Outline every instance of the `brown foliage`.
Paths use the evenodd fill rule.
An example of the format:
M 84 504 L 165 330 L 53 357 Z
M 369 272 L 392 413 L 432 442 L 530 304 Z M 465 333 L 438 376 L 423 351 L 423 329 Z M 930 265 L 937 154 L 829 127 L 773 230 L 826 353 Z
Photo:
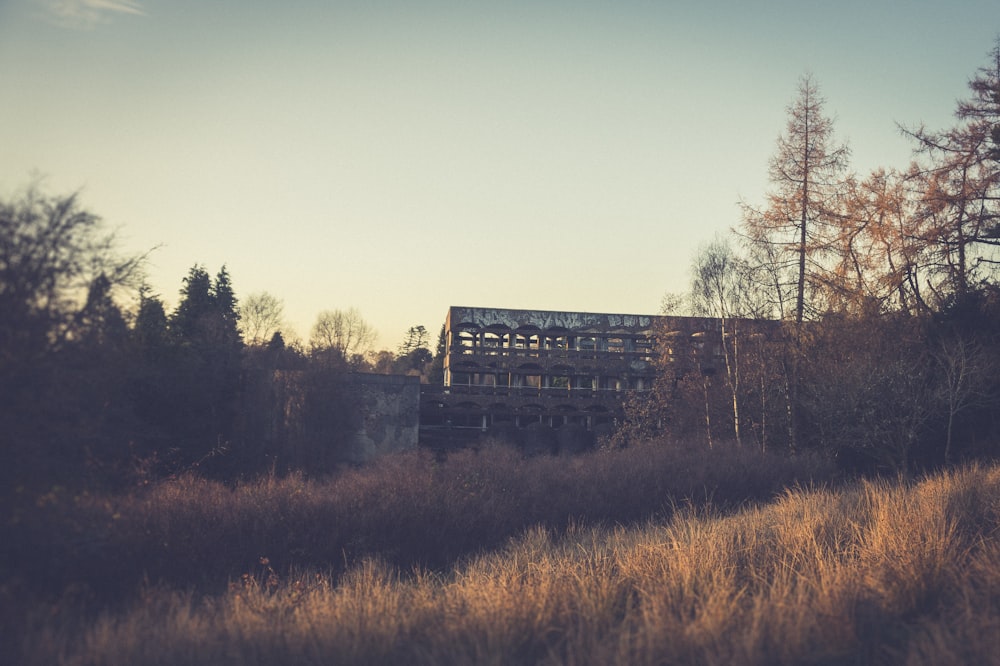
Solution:
M 772 503 L 725 515 L 706 509 L 683 510 L 671 518 L 631 528 L 574 526 L 562 533 L 539 527 L 525 531 L 498 550 L 468 559 L 445 571 L 397 569 L 380 558 L 364 558 L 338 578 L 312 568 L 278 572 L 265 561 L 218 593 L 203 595 L 155 586 L 124 608 L 79 622 L 49 619 L 27 637 L 26 663 L 213 663 L 605 664 L 996 663 L 995 638 L 1000 621 L 996 592 L 1000 579 L 1000 548 L 996 542 L 1000 521 L 1000 469 L 971 467 L 912 483 L 866 482 L 835 490 L 789 490 Z

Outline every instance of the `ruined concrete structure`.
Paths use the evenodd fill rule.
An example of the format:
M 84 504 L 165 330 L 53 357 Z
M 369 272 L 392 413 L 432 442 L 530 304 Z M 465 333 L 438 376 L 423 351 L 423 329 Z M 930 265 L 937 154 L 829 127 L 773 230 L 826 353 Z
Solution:
M 622 403 L 627 391 L 646 391 L 651 388 L 655 372 L 654 331 L 705 347 L 706 355 L 716 357 L 720 322 L 715 319 L 466 307 L 450 307 L 445 324 L 446 350 L 443 387 L 422 387 L 421 424 L 423 430 L 464 428 L 485 431 L 499 426 L 522 428 L 536 424 L 552 427 L 577 426 L 591 430 L 611 427 L 622 415 Z M 675 345 L 668 345 L 665 353 L 672 353 Z
M 351 373 L 344 378 L 357 400 L 361 418 L 358 430 L 353 434 L 343 455 L 346 461 L 357 463 L 366 462 L 385 454 L 415 448 L 418 442 L 420 389 L 419 378 L 410 376 Z

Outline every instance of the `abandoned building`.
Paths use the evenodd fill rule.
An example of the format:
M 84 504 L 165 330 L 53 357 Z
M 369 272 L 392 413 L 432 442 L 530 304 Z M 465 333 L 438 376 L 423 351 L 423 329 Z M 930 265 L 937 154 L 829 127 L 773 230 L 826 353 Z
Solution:
M 622 418 L 625 394 L 650 390 L 655 374 L 654 334 L 672 336 L 704 348 L 708 358 L 717 358 L 720 320 L 704 318 L 463 307 L 450 307 L 445 324 L 446 349 L 443 386 L 422 386 L 420 411 L 421 437 L 425 442 L 437 433 L 461 430 L 486 432 L 492 429 L 546 426 L 556 429 L 568 426 L 594 431 L 609 430 Z M 673 344 L 664 347 L 666 353 L 673 353 Z
M 341 455 L 345 461 L 356 463 L 368 461 L 382 455 L 416 447 L 418 443 L 420 386 L 418 377 L 398 375 L 385 375 L 361 373 L 351 373 L 344 378 L 357 398 L 361 418 L 358 426 Z

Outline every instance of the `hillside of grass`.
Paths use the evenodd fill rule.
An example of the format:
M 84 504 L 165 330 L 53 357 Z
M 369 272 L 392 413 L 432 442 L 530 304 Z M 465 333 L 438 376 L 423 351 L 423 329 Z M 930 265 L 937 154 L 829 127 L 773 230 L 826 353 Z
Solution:
M 260 559 L 267 558 L 269 570 L 284 578 L 291 570 L 313 569 L 338 581 L 339 575 L 369 557 L 401 570 L 447 571 L 462 560 L 500 548 L 526 531 L 538 527 L 559 535 L 572 525 L 634 525 L 670 517 L 679 507 L 698 506 L 729 510 L 750 502 L 769 500 L 790 484 L 808 484 L 833 478 L 832 466 L 815 457 L 762 456 L 756 451 L 725 448 L 684 447 L 663 442 L 621 450 L 597 451 L 574 457 L 524 457 L 509 447 L 497 444 L 452 453 L 443 461 L 423 451 L 387 457 L 373 465 L 314 480 L 298 475 L 253 479 L 228 485 L 186 474 L 120 494 L 72 494 L 60 488 L 7 508 L 0 535 L 0 612 L 7 627 L 23 627 L 33 621 L 24 608 L 36 608 L 46 623 L 53 617 L 73 622 L 131 602 L 153 585 L 207 595 L 223 592 L 231 582 L 261 569 Z M 17 630 L 0 636 L 2 654 L 17 653 Z
M 733 506 L 749 501 L 766 500 L 790 484 L 832 479 L 832 468 L 817 457 L 762 456 L 755 451 L 724 448 L 709 449 L 651 445 L 568 457 L 524 457 L 510 447 L 495 445 L 454 452 L 442 461 L 422 450 L 387 457 L 375 464 L 315 480 L 296 475 L 255 479 L 227 485 L 188 474 L 120 495 L 71 495 L 56 489 L 27 506 L 15 507 L 5 523 L 6 538 L 0 540 L 3 579 L 15 578 L 31 588 L 56 593 L 68 586 L 82 587 L 101 600 L 114 601 L 130 593 L 142 580 L 200 587 L 223 584 L 228 578 L 241 575 L 266 556 L 279 570 L 296 565 L 338 569 L 364 556 L 376 556 L 396 566 L 440 569 L 481 550 L 492 549 L 534 525 L 559 530 L 574 522 L 622 524 L 670 514 L 678 504 Z
M 227 487 L 185 477 L 123 498 L 79 498 L 61 512 L 54 497 L 50 518 L 93 520 L 99 531 L 92 556 L 46 563 L 67 578 L 60 593 L 49 592 L 29 571 L 5 572 L 4 600 L 21 602 L 20 630 L 8 648 L 27 664 L 326 664 L 569 664 L 997 663 L 1000 657 L 1000 466 L 973 465 L 923 478 L 809 485 L 808 477 L 831 473 L 808 459 L 773 459 L 738 451 L 683 451 L 660 446 L 566 458 L 521 459 L 502 449 L 464 453 L 446 462 L 407 456 L 323 481 L 271 479 Z M 116 569 L 123 582 L 102 590 Z M 54 539 L 48 557 L 60 555 Z

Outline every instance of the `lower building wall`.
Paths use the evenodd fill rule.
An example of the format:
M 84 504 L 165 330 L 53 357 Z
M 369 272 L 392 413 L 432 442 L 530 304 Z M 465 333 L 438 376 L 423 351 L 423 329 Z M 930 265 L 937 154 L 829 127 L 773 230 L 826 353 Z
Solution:
M 356 373 L 347 376 L 348 387 L 355 392 L 358 404 L 363 413 L 360 427 L 351 440 L 345 455 L 348 461 L 358 463 L 367 462 L 381 455 L 415 448 L 418 442 L 420 407 L 420 378 L 411 376 Z

